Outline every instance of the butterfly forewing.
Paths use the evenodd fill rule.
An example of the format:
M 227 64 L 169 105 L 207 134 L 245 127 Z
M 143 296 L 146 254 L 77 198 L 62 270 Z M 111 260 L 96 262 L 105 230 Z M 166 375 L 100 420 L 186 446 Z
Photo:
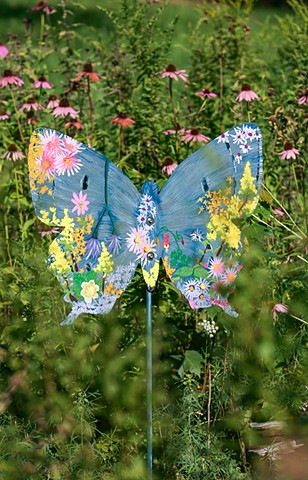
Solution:
M 73 309 L 67 320 L 68 324 L 83 311 L 94 313 L 107 313 L 127 286 L 134 274 L 137 263 L 134 257 L 126 247 L 125 240 L 130 229 L 135 223 L 135 213 L 140 195 L 130 180 L 111 162 L 105 157 L 74 139 L 50 129 L 38 129 L 32 134 L 28 156 L 31 192 L 35 210 L 40 220 L 49 225 L 65 227 L 61 233 L 50 245 L 48 264 L 51 270 L 58 279 L 65 293 L 65 299 L 73 304 Z
M 227 299 L 234 289 L 234 283 L 241 268 L 239 260 L 243 247 L 242 232 L 236 221 L 250 215 L 256 207 L 262 172 L 262 147 L 260 129 L 254 124 L 243 124 L 228 131 L 190 156 L 177 168 L 159 195 L 161 211 L 162 210 L 160 241 L 163 247 L 161 256 L 168 274 L 178 289 L 184 294 L 192 308 L 206 308 L 217 305 L 231 315 L 236 315 Z

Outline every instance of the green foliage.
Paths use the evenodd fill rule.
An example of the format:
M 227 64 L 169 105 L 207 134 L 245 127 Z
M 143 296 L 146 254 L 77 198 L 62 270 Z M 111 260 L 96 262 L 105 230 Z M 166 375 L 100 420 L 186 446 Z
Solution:
M 304 420 L 307 408 L 307 239 L 306 228 L 307 104 L 297 102 L 307 91 L 307 5 L 301 0 L 289 0 L 290 10 L 274 24 L 265 22 L 257 34 L 250 31 L 253 1 L 206 1 L 188 16 L 192 20 L 179 47 L 174 40 L 177 26 L 184 20 L 173 14 L 177 7 L 125 0 L 112 11 L 105 6 L 95 10 L 95 23 L 86 26 L 89 10 L 69 1 L 56 4 L 56 13 L 31 12 L 33 27 L 26 21 L 18 39 L 10 35 L 6 44 L 11 56 L 0 58 L 2 70 L 10 69 L 25 81 L 24 87 L 2 87 L 0 94 L 0 109 L 9 113 L 9 119 L 1 121 L 0 140 L 0 223 L 1 361 L 0 396 L 0 477 L 9 480 L 59 480 L 103 478 L 107 480 L 146 479 L 146 415 L 144 312 L 144 287 L 140 269 L 110 314 L 98 318 L 85 315 L 72 328 L 58 326 L 67 313 L 59 285 L 45 266 L 51 235 L 40 237 L 39 231 L 48 229 L 37 221 L 31 201 L 25 157 L 12 162 L 3 156 L 12 143 L 26 156 L 30 134 L 36 126 L 48 126 L 67 133 L 107 155 L 139 186 L 150 177 L 162 187 L 166 180 L 161 171 L 167 159 L 180 163 L 199 146 L 181 141 L 181 134 L 163 135 L 163 131 L 195 128 L 212 139 L 238 122 L 250 120 L 261 126 L 264 140 L 264 183 L 258 208 L 243 227 L 248 246 L 232 303 L 240 316 L 234 319 L 219 311 L 192 311 L 167 278 L 162 268 L 154 295 L 154 479 L 179 480 L 258 478 L 255 470 L 256 448 L 266 446 L 270 442 L 251 426 L 257 422 L 282 421 L 287 425 L 278 437 L 287 441 L 307 437 Z M 67 99 L 78 112 L 83 129 L 66 125 L 68 119 L 53 117 L 47 105 L 50 91 L 33 88 L 33 82 L 43 73 L 54 86 L 52 93 Z M 170 81 L 158 74 L 178 58 L 187 59 L 175 67 L 187 70 L 189 83 Z M 253 102 L 237 102 L 236 97 L 245 82 L 261 97 Z M 97 83 L 77 75 L 87 61 L 101 77 Z M 127 129 L 109 122 L 122 111 L 136 122 Z M 188 272 L 188 259 L 175 253 L 170 262 L 183 275 Z M 45 108 L 33 112 L 19 111 L 26 99 L 33 96 Z M 279 154 L 289 141 L 301 152 L 292 159 L 282 159 Z M 214 98 L 201 98 L 195 94 L 205 87 L 218 95 Z M 266 454 L 260 462 L 265 465 L 280 464 Z M 277 310 L 277 305 L 287 305 L 288 312 Z

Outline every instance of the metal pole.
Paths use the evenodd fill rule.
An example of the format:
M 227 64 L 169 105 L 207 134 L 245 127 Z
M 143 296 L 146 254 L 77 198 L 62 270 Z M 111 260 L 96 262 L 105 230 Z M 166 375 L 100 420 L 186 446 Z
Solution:
M 146 332 L 146 351 L 147 383 L 147 460 L 148 480 L 152 480 L 152 296 L 153 288 L 147 287 L 146 294 L 146 309 L 147 313 Z

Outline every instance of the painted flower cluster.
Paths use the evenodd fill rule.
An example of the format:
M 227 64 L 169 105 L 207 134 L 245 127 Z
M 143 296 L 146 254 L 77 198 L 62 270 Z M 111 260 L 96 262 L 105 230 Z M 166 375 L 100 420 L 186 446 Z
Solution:
M 156 248 L 157 246 L 154 240 L 152 239 L 150 234 L 154 227 L 156 221 L 157 211 L 155 203 L 152 196 L 148 194 L 141 195 L 141 197 L 139 205 L 137 209 L 137 216 L 136 220 L 137 224 L 137 228 L 131 228 L 126 239 L 126 243 L 128 250 L 132 252 L 136 255 L 136 259 L 141 261 L 143 267 L 146 266 L 156 258 Z
M 251 141 L 257 140 L 261 138 L 260 130 L 249 125 L 244 125 L 241 127 L 235 127 L 234 129 L 235 133 L 231 134 L 228 131 L 220 135 L 217 140 L 217 143 L 224 143 L 228 146 L 231 144 L 237 147 L 238 150 L 234 157 L 236 163 L 240 164 L 242 160 L 242 155 L 249 153 L 250 150 L 252 150 Z

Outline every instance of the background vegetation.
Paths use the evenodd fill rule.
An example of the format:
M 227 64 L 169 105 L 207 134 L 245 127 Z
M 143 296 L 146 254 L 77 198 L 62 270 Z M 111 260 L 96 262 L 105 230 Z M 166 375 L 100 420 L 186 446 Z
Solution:
M 222 312 L 192 311 L 169 282 L 162 268 L 154 296 L 154 478 L 169 480 L 303 479 L 307 470 L 307 256 L 305 201 L 307 153 L 307 103 L 297 103 L 307 93 L 307 7 L 302 0 L 290 0 L 285 8 L 253 8 L 253 0 L 205 1 L 192 5 L 131 1 L 113 2 L 67 1 L 53 2 L 54 12 L 32 11 L 33 2 L 12 0 L 0 3 L 1 41 L 9 50 L 9 55 L 0 59 L 2 71 L 9 69 L 24 81 L 24 86 L 2 86 L 0 93 L 0 109 L 10 116 L 1 122 L 0 207 L 1 376 L 0 381 L 0 477 L 7 480 L 80 479 L 146 479 L 145 309 L 144 284 L 139 271 L 109 316 L 82 316 L 72 328 L 58 326 L 67 313 L 60 286 L 45 266 L 51 235 L 39 235 L 45 228 L 35 216 L 30 196 L 26 159 L 9 160 L 12 144 L 25 156 L 30 135 L 36 126 L 48 126 L 66 132 L 108 156 L 140 187 L 146 178 L 155 179 L 161 187 L 167 179 L 161 172 L 167 157 L 181 163 L 198 146 L 175 141 L 175 136 L 162 134 L 165 129 L 195 127 L 213 139 L 235 124 L 250 120 L 260 125 L 264 140 L 264 184 L 258 209 L 246 226 L 249 248 L 232 302 L 240 316 L 235 320 Z M 83 128 L 65 127 L 67 120 L 55 118 L 47 107 L 49 93 L 66 98 L 78 112 Z M 168 81 L 159 75 L 169 63 L 187 71 L 189 83 L 174 82 L 171 99 Z M 252 103 L 235 101 L 243 83 L 248 83 L 261 99 Z M 102 80 L 95 83 L 75 77 L 89 61 Z M 137 122 L 125 130 L 109 122 L 122 110 Z M 45 108 L 29 113 L 18 109 L 32 96 Z M 34 89 L 33 83 L 42 73 L 54 86 L 52 90 Z M 287 149 L 286 141 L 299 151 L 294 158 L 284 159 L 278 154 Z M 194 94 L 205 87 L 218 95 L 205 101 Z M 218 326 L 213 336 L 201 324 Z

